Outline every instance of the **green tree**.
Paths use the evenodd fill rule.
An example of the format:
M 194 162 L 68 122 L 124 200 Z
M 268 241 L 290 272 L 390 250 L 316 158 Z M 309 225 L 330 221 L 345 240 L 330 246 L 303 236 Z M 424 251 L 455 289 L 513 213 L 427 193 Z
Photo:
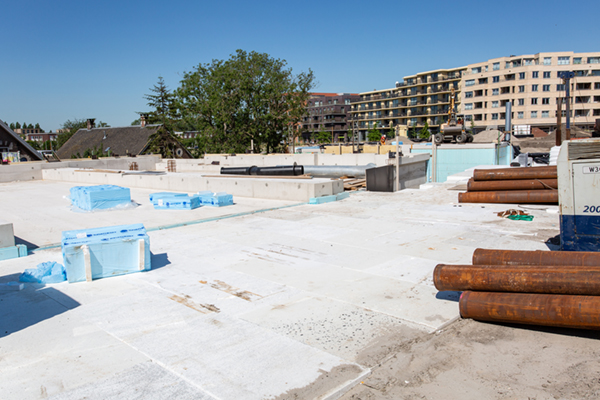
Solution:
M 106 123 L 107 122 L 100 121 L 96 124 L 96 127 L 109 127 L 111 126 Z
M 136 126 L 141 124 L 140 118 L 136 119 L 131 123 L 131 126 Z
M 68 120 L 62 124 L 62 129 L 67 130 L 67 131 L 58 135 L 57 140 L 56 149 L 62 147 L 72 136 L 78 130 L 87 127 L 87 119 L 75 119 L 73 120 Z
M 207 152 L 246 152 L 252 140 L 256 148 L 270 152 L 282 148 L 285 143 L 285 138 L 290 135 L 290 127 L 295 127 L 306 114 L 305 104 L 315 83 L 312 71 L 294 75 L 285 60 L 275 59 L 264 53 L 238 51 L 227 60 L 214 60 L 209 64 L 200 64 L 192 71 L 185 73 L 180 86 L 175 92 L 177 106 L 181 114 L 180 129 L 198 131 L 203 133 L 201 140 Z M 293 130 L 292 135 L 297 135 L 297 131 Z
M 34 127 L 34 129 L 42 130 L 41 129 L 39 123 L 36 123 Z
M 34 126 L 30 123 L 29 125 L 28 123 L 27 129 L 34 129 Z
M 315 134 L 315 139 L 316 139 L 318 143 L 330 143 L 331 141 L 331 132 L 328 132 L 324 130 L 322 130 Z
M 21 127 L 20 123 L 18 121 L 15 125 L 15 129 L 20 129 Z
M 430 134 L 429 127 L 427 121 L 426 121 L 424 126 L 423 127 L 419 132 L 418 137 L 424 139 L 429 139 L 431 136 L 431 132 Z
M 22 126 L 23 129 L 27 129 L 27 124 L 24 122 Z
M 367 135 L 368 142 L 369 141 L 378 141 L 380 140 L 382 135 L 378 129 L 379 123 L 378 125 L 378 121 L 372 128 L 368 130 Z
M 168 131 L 172 132 L 175 127 L 175 121 L 179 119 L 178 115 L 177 106 L 173 95 L 165 84 L 162 76 L 158 76 L 158 82 L 149 90 L 154 94 L 147 94 L 143 97 L 148 101 L 147 105 L 150 106 L 153 110 L 145 114 L 147 115 L 147 123 L 152 124 L 162 124 Z
M 12 130 L 16 129 L 15 125 L 14 123 L 10 123 L 9 128 Z

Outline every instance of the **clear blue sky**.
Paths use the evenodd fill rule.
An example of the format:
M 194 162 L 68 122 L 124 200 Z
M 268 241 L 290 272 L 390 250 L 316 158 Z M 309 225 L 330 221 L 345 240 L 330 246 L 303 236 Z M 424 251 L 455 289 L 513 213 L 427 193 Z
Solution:
M 177 88 L 183 72 L 214 59 L 226 59 L 238 49 L 268 53 L 273 57 L 286 60 L 295 72 L 313 70 L 319 83 L 316 92 L 360 92 L 392 87 L 405 76 L 432 69 L 457 67 L 497 57 L 551 51 L 600 51 L 600 0 L 566 1 L 393 1 L 155 1 L 81 1 L 40 1 L 22 0 L 3 3 L 0 24 L 0 119 L 9 122 L 39 123 L 46 131 L 58 129 L 68 119 L 95 118 L 114 126 L 129 125 L 138 115 L 134 112 L 148 110 L 143 97 L 162 75 L 170 89 Z

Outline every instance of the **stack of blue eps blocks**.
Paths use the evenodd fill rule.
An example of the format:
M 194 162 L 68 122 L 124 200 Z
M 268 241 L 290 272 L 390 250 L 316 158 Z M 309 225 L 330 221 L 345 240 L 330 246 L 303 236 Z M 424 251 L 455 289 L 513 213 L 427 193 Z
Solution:
M 201 191 L 196 194 L 200 197 L 201 204 L 204 205 L 220 207 L 222 206 L 233 205 L 233 196 L 224 192 L 214 193 L 210 191 Z
M 130 191 L 129 188 L 125 188 L 113 185 L 98 185 L 96 186 L 78 186 L 70 188 L 70 195 L 72 204 L 77 207 L 83 210 L 89 211 L 101 209 L 108 209 L 122 205 L 127 205 L 131 203 Z
M 195 195 L 190 196 L 184 193 L 160 192 L 151 194 L 149 197 L 155 209 L 166 209 L 191 210 L 200 207 L 201 203 L 199 196 Z
M 63 260 L 67 276 L 67 280 L 71 283 L 116 276 L 151 269 L 151 259 L 149 238 L 142 223 L 126 225 L 79 230 L 63 231 L 61 240 Z

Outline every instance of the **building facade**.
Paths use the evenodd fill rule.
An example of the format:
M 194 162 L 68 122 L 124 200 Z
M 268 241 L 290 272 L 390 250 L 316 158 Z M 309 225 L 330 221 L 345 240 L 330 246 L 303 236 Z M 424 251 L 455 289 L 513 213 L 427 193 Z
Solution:
M 440 125 L 447 121 L 451 90 L 455 89 L 456 112 L 464 115 L 467 125 L 478 131 L 491 127 L 504 128 L 506 121 L 506 103 L 511 102 L 511 126 L 537 127 L 547 131 L 556 124 L 557 98 L 566 97 L 565 87 L 558 73 L 571 70 L 575 75 L 570 84 L 571 123 L 590 130 L 600 116 L 600 53 L 553 52 L 518 56 L 503 57 L 452 69 L 429 71 L 406 77 L 393 88 L 360 93 L 360 100 L 352 103 L 351 112 L 352 127 L 359 141 L 366 140 L 368 129 L 377 128 L 381 133 L 394 135 L 393 129 L 399 125 L 403 131 L 417 131 L 427 126 L 431 133 L 439 132 Z M 567 115 L 563 105 L 563 115 Z
M 472 121 L 477 130 L 492 126 L 504 127 L 506 122 L 506 103 L 511 102 L 511 121 L 513 127 L 523 127 L 524 131 L 536 127 L 547 131 L 556 126 L 558 98 L 563 98 L 562 116 L 566 116 L 566 86 L 559 76 L 561 72 L 570 71 L 574 72 L 574 77 L 570 81 L 570 108 L 571 124 L 590 130 L 600 116 L 600 53 L 551 52 L 527 55 L 496 58 L 483 62 L 469 65 L 463 75 L 461 96 L 462 110 L 466 121 Z
M 307 111 L 308 115 L 303 120 L 301 129 L 303 140 L 308 141 L 314 139 L 316 134 L 323 131 L 331 134 L 333 142 L 343 141 L 347 141 L 351 139 L 348 135 L 348 131 L 351 127 L 350 121 L 351 103 L 359 100 L 359 94 L 341 93 L 312 93 L 307 104 Z
M 439 132 L 439 126 L 446 121 L 450 102 L 450 96 L 453 88 L 456 92 L 456 104 L 459 105 L 460 99 L 460 83 L 462 74 L 467 68 L 458 68 L 425 72 L 405 77 L 402 82 L 397 82 L 394 88 L 360 93 L 360 100 L 352 105 L 351 109 L 353 129 L 359 141 L 365 140 L 369 129 L 376 128 L 381 132 L 393 136 L 396 125 L 402 127 L 404 131 L 410 129 L 418 130 L 427 125 L 431 132 Z
M 37 132 L 33 133 L 26 133 L 24 138 L 28 141 L 34 141 L 38 142 L 53 141 L 57 139 L 58 135 L 57 133 L 48 133 Z

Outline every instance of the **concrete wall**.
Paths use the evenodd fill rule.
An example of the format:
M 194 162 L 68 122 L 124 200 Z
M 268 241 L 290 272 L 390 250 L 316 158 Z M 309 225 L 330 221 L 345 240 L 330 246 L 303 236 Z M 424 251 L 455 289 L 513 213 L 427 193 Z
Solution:
M 216 192 L 226 192 L 235 196 L 308 202 L 311 197 L 319 197 L 343 192 L 343 181 L 327 179 L 269 179 L 232 177 L 226 178 L 204 177 L 196 173 L 167 173 L 163 175 L 142 175 L 85 171 L 81 171 L 71 168 L 43 169 L 43 179 L 70 182 L 79 185 L 91 185 L 110 184 L 132 188 L 141 188 L 159 191 L 169 191 L 193 193 L 205 190 Z
M 299 165 L 366 165 L 370 163 L 374 163 L 379 166 L 387 164 L 388 155 L 386 151 L 386 154 L 366 153 L 324 154 L 284 154 L 262 155 L 248 155 L 248 154 L 232 156 L 228 155 L 208 155 L 202 160 L 185 160 L 199 163 L 210 164 L 218 161 L 220 166 L 264 166 L 293 165 L 295 161 Z M 185 166 L 182 160 L 176 160 L 177 165 Z M 407 146 L 406 151 L 411 148 Z
M 132 162 L 137 162 L 139 170 L 156 170 L 156 165 L 160 160 L 160 156 L 156 155 L 148 155 L 150 156 L 127 157 L 114 158 L 109 157 L 96 160 L 88 159 L 78 159 L 49 163 L 45 161 L 21 163 L 16 163 L 8 165 L 0 165 L 0 182 L 39 180 L 44 179 L 42 172 L 45 169 L 70 168 L 114 169 L 117 170 L 128 170 Z

